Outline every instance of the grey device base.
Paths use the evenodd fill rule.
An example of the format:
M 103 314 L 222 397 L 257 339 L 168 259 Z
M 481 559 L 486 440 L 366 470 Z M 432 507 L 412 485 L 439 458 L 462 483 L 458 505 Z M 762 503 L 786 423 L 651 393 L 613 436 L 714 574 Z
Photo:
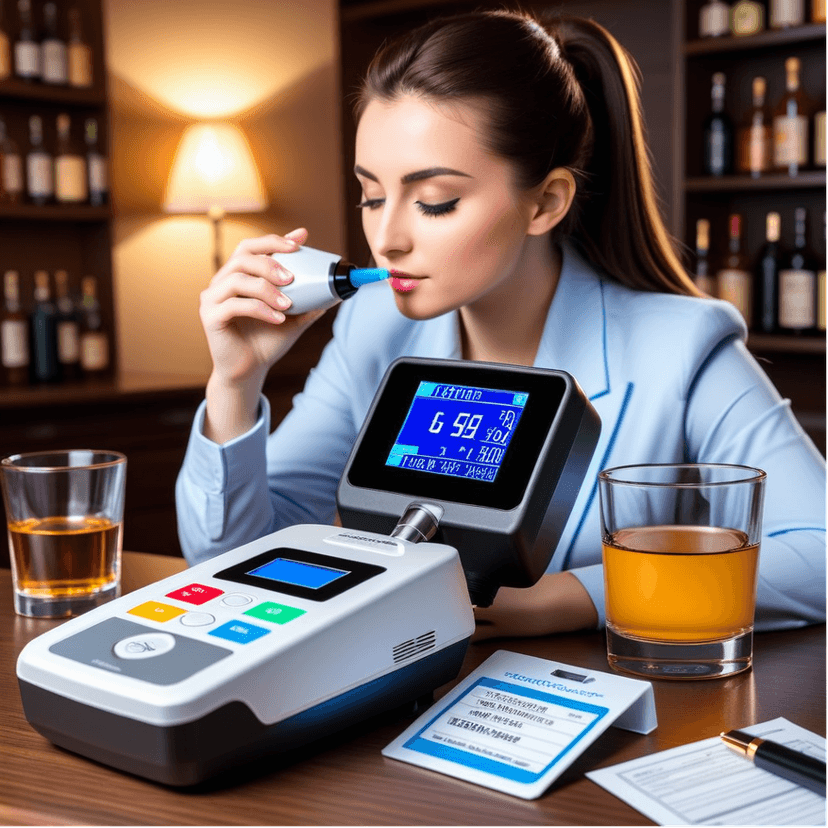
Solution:
M 469 640 L 466 639 L 275 724 L 264 725 L 244 703 L 236 702 L 226 705 L 195 721 L 166 727 L 149 724 L 82 704 L 22 680 L 19 684 L 25 715 L 32 726 L 54 744 L 110 766 L 172 786 L 190 786 L 200 783 L 242 763 L 284 754 L 368 718 L 416 701 L 459 675 Z

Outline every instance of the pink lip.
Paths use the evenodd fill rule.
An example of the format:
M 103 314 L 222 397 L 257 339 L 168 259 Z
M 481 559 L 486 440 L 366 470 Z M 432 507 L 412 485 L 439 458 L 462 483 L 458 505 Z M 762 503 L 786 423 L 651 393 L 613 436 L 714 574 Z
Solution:
M 391 273 L 392 274 L 389 280 L 393 289 L 399 292 L 409 292 L 415 288 L 419 280 L 401 271 L 392 270 Z

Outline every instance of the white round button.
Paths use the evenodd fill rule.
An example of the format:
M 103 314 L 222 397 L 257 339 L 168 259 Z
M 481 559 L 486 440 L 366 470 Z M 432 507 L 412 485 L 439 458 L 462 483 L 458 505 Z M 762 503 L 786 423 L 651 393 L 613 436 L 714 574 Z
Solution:
M 240 593 L 232 593 L 225 595 L 220 602 L 225 606 L 236 607 L 244 606 L 253 602 L 254 599 L 251 596 Z
M 116 656 L 122 659 L 145 659 L 161 655 L 168 652 L 174 648 L 176 642 L 174 637 L 167 633 L 147 633 L 133 636 L 123 639 L 114 645 L 113 651 Z
M 192 627 L 205 626 L 214 623 L 216 619 L 213 615 L 205 612 L 188 612 L 181 616 L 179 620 L 182 625 Z

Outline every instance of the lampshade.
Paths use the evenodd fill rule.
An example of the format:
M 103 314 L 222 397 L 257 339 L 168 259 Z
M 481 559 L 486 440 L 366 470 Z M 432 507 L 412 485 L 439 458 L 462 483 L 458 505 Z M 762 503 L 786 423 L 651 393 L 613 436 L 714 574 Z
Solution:
M 188 126 L 178 146 L 167 184 L 164 200 L 164 210 L 173 213 L 243 212 L 262 211 L 268 204 L 260 177 L 245 137 L 238 128 L 228 123 L 202 123 Z

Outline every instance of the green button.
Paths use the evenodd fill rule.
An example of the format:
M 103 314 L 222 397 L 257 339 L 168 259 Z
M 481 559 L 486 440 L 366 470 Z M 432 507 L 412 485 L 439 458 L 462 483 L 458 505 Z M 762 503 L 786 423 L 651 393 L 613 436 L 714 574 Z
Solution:
M 307 611 L 273 602 L 265 602 L 243 613 L 272 623 L 281 624 L 285 624 L 304 614 Z

